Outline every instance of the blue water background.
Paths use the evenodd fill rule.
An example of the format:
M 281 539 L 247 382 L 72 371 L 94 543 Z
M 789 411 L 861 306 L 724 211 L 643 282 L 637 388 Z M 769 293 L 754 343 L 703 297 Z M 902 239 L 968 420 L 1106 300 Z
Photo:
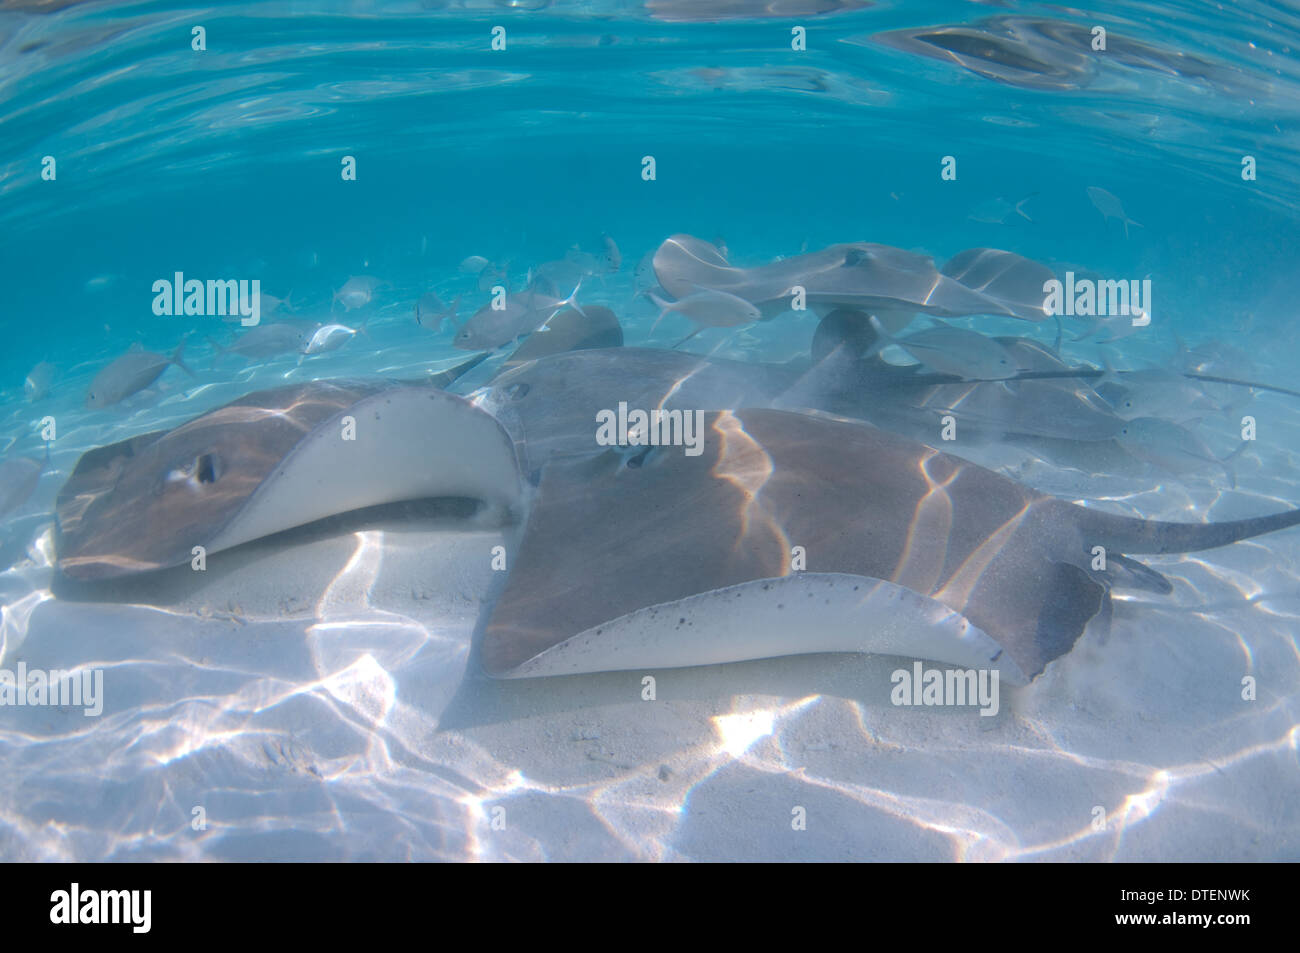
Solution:
M 1071 16 L 1044 4 L 1002 9 L 969 3 L 887 3 L 830 16 L 667 24 L 637 4 L 556 3 L 539 10 L 377 4 L 261 3 L 182 11 L 161 3 L 75 5 L 51 14 L 0 13 L 0 285 L 6 340 L 0 375 L 8 400 L 20 399 L 23 376 L 40 359 L 66 369 L 109 359 L 134 342 L 169 352 L 187 331 L 226 335 L 216 318 L 153 316 L 151 282 L 179 270 L 192 277 L 260 278 L 267 293 L 321 303 L 352 274 L 373 274 L 396 283 L 390 306 L 436 286 L 452 293 L 469 287 L 455 265 L 469 253 L 512 262 L 512 272 L 560 256 L 575 243 L 594 253 L 606 232 L 622 247 L 626 271 L 673 231 L 724 239 L 736 261 L 750 264 L 838 241 L 865 240 L 925 250 L 941 260 L 970 245 L 1003 247 L 1054 265 L 1155 280 L 1157 338 L 1221 339 L 1252 350 L 1294 350 L 1300 172 L 1295 119 L 1300 112 L 1299 15 L 1280 4 L 1108 3 L 1099 15 Z M 1067 92 L 1020 89 L 874 43 L 868 37 L 882 30 L 971 20 L 1010 12 L 1107 25 L 1112 33 L 1200 56 L 1232 71 L 1233 88 L 1105 66 L 1091 88 Z M 1029 194 L 1033 225 L 971 222 L 970 210 L 994 196 L 1015 202 Z M 1084 192 L 1092 184 L 1113 192 L 1143 229 L 1104 221 Z M 653 319 L 650 305 L 622 296 L 612 303 L 631 327 Z M 808 51 L 790 50 L 792 23 L 808 25 Z M 1240 158 L 1257 156 L 1259 181 L 1241 181 Z M 341 156 L 357 156 L 358 181 L 340 180 Z M 39 179 L 44 154 L 58 158 L 57 182 Z M 206 26 L 208 51 L 190 50 L 190 28 Z M 507 28 L 508 50 L 489 50 L 492 26 Z M 944 154 L 958 159 L 957 181 L 939 179 Z M 640 159 L 656 157 L 658 181 L 642 181 Z M 429 338 L 431 352 L 449 350 L 449 337 Z M 472 291 L 465 301 L 478 308 L 488 297 Z

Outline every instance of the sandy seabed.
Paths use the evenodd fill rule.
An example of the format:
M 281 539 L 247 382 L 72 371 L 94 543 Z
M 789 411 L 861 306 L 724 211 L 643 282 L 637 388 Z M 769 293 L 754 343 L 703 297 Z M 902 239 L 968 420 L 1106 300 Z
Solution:
M 110 413 L 80 411 L 75 387 L 48 407 L 11 405 L 5 427 L 19 431 L 44 412 L 57 415 L 61 432 L 35 497 L 0 526 L 3 667 L 104 671 L 104 713 L 91 719 L 77 709 L 10 707 L 0 712 L 0 858 L 11 860 L 274 859 L 317 860 L 1297 860 L 1300 852 L 1300 531 L 1286 531 L 1206 553 L 1145 559 L 1175 584 L 1171 596 L 1119 592 L 1110 629 L 1096 626 L 1027 688 L 1002 687 L 1000 711 L 982 718 L 976 708 L 894 707 L 889 675 L 912 660 L 850 655 L 803 656 L 691 669 L 496 682 L 480 674 L 470 651 L 483 600 L 501 583 L 488 554 L 518 531 L 430 511 L 355 524 L 346 517 L 211 556 L 207 573 L 174 570 L 105 591 L 55 582 L 48 514 L 58 489 L 84 449 L 176 423 L 255 388 L 329 373 L 417 376 L 429 355 L 378 349 L 370 356 L 239 370 L 218 383 L 194 383 L 169 370 L 162 385 Z M 1157 474 L 1089 474 L 1001 444 L 967 449 L 972 458 L 1053 494 L 1163 520 L 1229 519 L 1272 512 L 1299 503 L 1300 407 L 1280 397 L 1255 398 L 1262 439 L 1238 461 L 1238 490 L 1226 490 L 1220 473 L 1181 483 Z M 1256 678 L 1257 698 L 1243 700 L 1243 677 Z M 643 699 L 644 675 L 655 676 L 655 700 Z

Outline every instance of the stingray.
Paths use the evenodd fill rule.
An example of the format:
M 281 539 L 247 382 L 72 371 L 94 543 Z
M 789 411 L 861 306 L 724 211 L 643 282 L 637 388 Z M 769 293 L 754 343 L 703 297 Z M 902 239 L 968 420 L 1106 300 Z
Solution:
M 552 354 L 596 348 L 613 348 L 623 345 L 623 330 L 614 313 L 603 306 L 589 305 L 584 307 L 584 313 L 568 310 L 559 313 L 548 323 L 546 331 L 528 336 L 503 364 L 503 368 L 508 368 Z
M 956 64 L 984 78 L 1023 88 L 1042 90 L 1072 90 L 1088 86 L 1095 78 L 1096 66 L 1089 47 L 1090 36 L 1076 44 L 1064 43 L 1045 35 L 1037 28 L 1038 24 L 1051 22 L 1009 17 L 986 18 L 970 25 L 947 25 L 882 32 L 872 37 L 876 42 L 908 53 Z
M 758 18 L 804 16 L 817 16 L 858 9 L 872 5 L 873 0 L 649 0 L 646 7 L 654 18 L 671 22 L 698 22 L 719 21 L 741 18 Z
M 1014 289 L 1016 297 L 1023 297 L 1023 259 L 1001 251 L 1007 265 L 1016 260 L 1013 277 L 1003 277 L 1000 287 L 990 280 L 988 290 L 974 288 L 938 270 L 930 256 L 869 242 L 840 244 L 752 268 L 738 268 L 728 264 L 716 246 L 690 235 L 673 235 L 654 253 L 654 270 L 661 287 L 679 299 L 703 289 L 726 292 L 756 304 L 768 319 L 789 309 L 794 287 L 804 287 L 807 306 L 822 312 L 838 307 L 851 307 L 878 313 L 882 311 L 908 314 L 920 312 L 949 317 L 978 314 L 1003 315 L 1038 321 L 1044 317 L 1041 284 L 1036 300 L 1026 301 L 1000 298 L 1001 288 Z M 975 253 L 991 251 L 981 249 L 962 253 L 955 261 Z
M 632 408 L 668 410 L 714 409 L 768 403 L 796 384 L 802 373 L 801 365 L 772 365 L 715 359 L 673 350 L 624 347 L 586 350 L 550 355 L 510 367 L 469 397 L 472 402 L 499 420 L 517 442 L 522 467 L 533 474 L 552 456 L 591 453 L 596 449 L 596 414 L 625 402 Z
M 1127 586 L 1168 593 L 1169 582 L 1129 556 L 1209 549 L 1300 523 L 1300 510 L 1219 524 L 1176 524 L 1111 515 L 1042 495 L 1006 477 L 869 425 L 824 416 L 759 409 L 706 414 L 706 452 L 694 458 L 673 447 L 612 449 L 598 454 L 554 458 L 545 466 L 508 579 L 483 628 L 479 659 L 493 677 L 523 677 L 699 665 L 796 654 L 849 651 L 925 658 L 962 667 L 998 669 L 1012 683 L 1025 684 L 1071 648 L 1092 619 L 1109 617 L 1111 587 Z M 1093 569 L 1095 546 L 1106 547 L 1105 569 Z M 792 565 L 793 547 L 802 547 L 806 568 Z
M 534 475 L 551 456 L 596 452 L 596 414 L 624 402 L 631 408 L 690 411 L 758 407 L 825 411 L 913 435 L 936 434 L 941 416 L 952 413 L 965 435 L 981 438 L 1041 438 L 1077 442 L 1106 442 L 1117 435 L 1125 423 L 1088 385 L 1070 377 L 971 382 L 860 357 L 872 347 L 876 335 L 857 313 L 836 311 L 821 321 L 814 344 L 817 364 L 799 358 L 783 364 L 732 361 L 669 350 L 641 348 L 596 349 L 551 355 L 511 365 L 469 398 L 497 418 L 515 438 L 524 470 Z M 1048 349 L 1020 339 L 1005 337 L 996 339 L 1032 373 L 1076 374 Z
M 975 248 L 959 253 L 949 260 L 941 270 L 943 275 L 953 278 L 966 286 L 996 299 L 1016 312 L 1018 316 L 1031 316 L 1035 321 L 1048 315 L 1044 309 L 1046 298 L 1044 283 L 1055 279 L 1054 273 L 1042 264 L 1007 251 L 988 248 Z
M 1251 85 L 1240 71 L 1181 51 L 1168 50 L 1109 31 L 1104 52 L 1092 52 L 1092 26 L 1045 18 L 1008 15 L 986 18 L 973 23 L 887 31 L 873 36 L 873 41 L 910 53 L 959 65 L 983 78 L 1022 88 L 1042 90 L 1074 90 L 1091 85 L 1099 75 L 1099 66 L 1121 66 L 1133 70 L 1198 81 L 1219 90 L 1239 95 L 1249 93 Z
M 521 505 L 521 486 L 513 443 L 497 422 L 462 399 L 429 384 L 337 380 L 305 383 L 253 393 L 168 431 L 145 434 L 84 453 L 56 502 L 58 567 L 74 579 L 101 579 L 189 563 L 197 545 L 210 555 L 296 526 L 370 506 L 435 497 L 472 498 L 507 515 Z

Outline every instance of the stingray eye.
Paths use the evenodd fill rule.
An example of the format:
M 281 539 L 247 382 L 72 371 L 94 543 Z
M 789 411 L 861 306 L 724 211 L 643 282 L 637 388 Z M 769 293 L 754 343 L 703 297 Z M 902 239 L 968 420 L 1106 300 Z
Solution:
M 193 473 L 194 479 L 200 484 L 208 484 L 216 482 L 219 474 L 218 462 L 215 454 L 207 453 L 196 458 Z
M 625 464 L 628 469 L 637 469 L 643 466 L 655 448 L 653 446 L 649 446 L 628 457 Z
M 508 396 L 513 400 L 521 400 L 530 392 L 530 385 L 525 382 L 520 382 L 511 386 L 507 391 Z

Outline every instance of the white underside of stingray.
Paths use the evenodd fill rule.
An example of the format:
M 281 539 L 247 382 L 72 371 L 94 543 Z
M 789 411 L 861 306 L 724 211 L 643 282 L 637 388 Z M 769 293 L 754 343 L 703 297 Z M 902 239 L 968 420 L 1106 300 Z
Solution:
M 481 500 L 489 506 L 517 516 L 522 508 L 523 487 L 512 442 L 495 420 L 456 396 L 424 388 L 398 388 L 364 398 L 308 434 L 261 483 L 238 513 L 206 543 L 208 552 L 215 552 L 333 515 L 366 507 L 426 498 L 460 496 Z M 355 439 L 344 439 L 346 417 L 353 419 L 350 429 Z
M 685 667 L 803 654 L 847 652 L 891 655 L 932 660 L 962 668 L 1000 670 L 1000 677 L 1012 685 L 1027 685 L 1026 675 L 989 635 L 946 605 L 888 581 L 849 574 L 800 572 L 784 577 L 757 580 L 643 608 L 574 635 L 500 675 L 503 679 L 611 671 Z

